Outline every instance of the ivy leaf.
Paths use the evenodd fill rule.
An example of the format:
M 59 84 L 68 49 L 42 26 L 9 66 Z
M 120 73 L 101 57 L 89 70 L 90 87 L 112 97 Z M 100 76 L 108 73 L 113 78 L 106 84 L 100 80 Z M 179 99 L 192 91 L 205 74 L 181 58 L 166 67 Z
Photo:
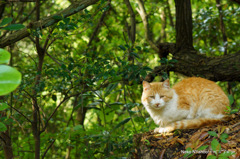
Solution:
M 10 31 L 22 30 L 21 29 L 25 28 L 25 26 L 21 24 L 12 24 L 3 28 L 2 29 Z
M 5 95 L 11 92 L 16 89 L 21 82 L 21 73 L 14 68 L 11 67 L 6 65 L 0 65 L 0 96 Z
M 0 64 L 8 64 L 10 59 L 11 55 L 8 51 L 5 50 L 0 48 Z

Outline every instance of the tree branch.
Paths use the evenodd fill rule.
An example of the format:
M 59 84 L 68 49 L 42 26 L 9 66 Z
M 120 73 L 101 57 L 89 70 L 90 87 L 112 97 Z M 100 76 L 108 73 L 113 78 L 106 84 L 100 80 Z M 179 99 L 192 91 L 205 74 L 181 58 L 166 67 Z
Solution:
M 178 60 L 178 62 L 173 64 L 174 66 L 167 65 L 163 65 L 155 67 L 153 71 L 144 79 L 148 81 L 149 81 L 153 80 L 155 76 L 164 74 L 163 73 L 163 72 L 170 71 L 178 72 L 187 76 L 200 76 L 208 79 L 214 81 L 240 81 L 240 51 L 234 54 L 229 54 L 224 56 L 218 57 L 208 57 L 191 52 L 182 52 L 175 55 L 174 54 L 174 59 Z
M 30 35 L 29 29 L 35 29 L 40 28 L 40 29 L 48 27 L 58 22 L 60 20 L 53 17 L 58 16 L 60 16 L 64 18 L 65 18 L 74 14 L 75 14 L 89 6 L 94 4 L 100 0 L 81 0 L 83 1 L 72 3 L 69 7 L 58 13 L 49 17 L 46 17 L 40 20 L 35 22 L 32 22 L 27 26 L 28 27 L 21 30 L 14 32 L 8 36 L 1 39 L 0 42 L 0 48 L 2 48 L 14 43 Z
M 130 31 L 130 38 L 133 45 L 134 45 L 135 41 L 136 26 L 135 14 L 131 5 L 129 1 L 130 0 L 124 0 L 125 3 L 128 9 L 128 11 L 130 15 L 131 30 Z

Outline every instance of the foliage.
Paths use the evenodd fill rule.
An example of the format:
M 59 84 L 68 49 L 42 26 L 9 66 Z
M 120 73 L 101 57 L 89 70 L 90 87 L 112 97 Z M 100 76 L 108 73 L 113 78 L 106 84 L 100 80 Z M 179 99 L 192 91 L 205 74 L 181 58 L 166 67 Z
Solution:
M 22 72 L 22 81 L 19 86 L 21 77 L 18 72 L 17 78 L 6 74 L 3 78 L 0 74 L 0 80 L 11 80 L 16 82 L 11 90 L 9 84 L 4 86 L 0 82 L 0 88 L 6 88 L 12 91 L 19 85 L 18 89 L 11 95 L 4 93 L 4 99 L 7 103 L 1 103 L 0 111 L 5 111 L 7 115 L 1 117 L 1 121 L 7 121 L 3 125 L 0 121 L 0 131 L 4 131 L 9 127 L 11 131 L 13 153 L 16 158 L 34 158 L 34 148 L 35 141 L 33 131 L 33 102 L 38 103 L 38 125 L 40 136 L 40 150 L 42 158 L 108 158 L 127 157 L 131 154 L 134 134 L 148 131 L 154 128 L 153 123 L 141 104 L 141 93 L 142 89 L 141 82 L 153 68 L 161 63 L 173 66 L 178 61 L 171 57 L 159 59 L 155 51 L 151 49 L 144 37 L 145 31 L 141 19 L 136 10 L 138 6 L 137 2 L 130 1 L 136 15 L 136 39 L 133 44 L 129 35 L 130 19 L 125 3 L 112 0 L 110 6 L 107 0 L 102 0 L 74 15 L 68 17 L 55 15 L 73 1 L 55 0 L 57 1 L 41 1 L 40 13 L 41 17 L 47 17 L 54 14 L 53 19 L 56 23 L 46 28 L 39 27 L 35 29 L 30 28 L 35 24 L 36 18 L 32 11 L 36 8 L 34 3 L 24 3 L 18 2 L 6 5 L 3 19 L 0 25 L 2 39 L 13 31 L 24 29 L 26 25 L 31 36 L 14 44 L 14 46 L 8 48 L 12 55 L 12 65 Z M 218 56 L 222 54 L 223 43 L 220 39 L 220 32 L 214 27 L 220 27 L 217 23 L 218 14 L 215 7 L 209 7 L 211 3 L 203 3 L 199 1 L 193 3 L 194 18 L 193 29 L 195 48 L 201 53 L 210 56 Z M 175 42 L 175 32 L 174 27 L 170 25 L 171 20 L 167 17 L 161 18 L 171 13 L 174 18 L 174 5 L 165 1 L 151 1 L 144 2 L 149 16 L 150 26 L 157 37 L 153 37 L 154 41 Z M 239 47 L 239 35 L 238 23 L 239 9 L 233 4 L 229 4 L 224 0 L 224 14 L 229 40 L 229 52 L 236 52 Z M 239 105 L 240 87 L 239 83 L 232 83 L 233 98 L 237 109 Z M 17 74 L 17 70 L 9 66 L 1 65 L 0 72 L 7 67 L 7 74 Z M 0 60 L 6 65 L 10 58 L 8 53 L 1 51 L 4 55 Z M 40 52 L 45 47 L 42 69 L 39 70 Z M 178 81 L 179 76 L 171 72 L 170 77 L 171 85 Z M 217 142 L 227 140 L 225 135 L 214 140 L 213 146 L 218 145 Z M 219 83 L 223 88 L 227 91 L 227 83 Z M 169 77 L 166 70 L 163 78 Z M 38 37 L 41 48 L 37 46 Z M 163 31 L 166 37 L 159 34 Z M 160 8 L 156 6 L 164 6 L 165 9 Z M 169 5 L 170 13 L 166 11 Z M 2 150 L 0 156 L 4 155 Z M 167 25 L 163 29 L 163 24 Z M 150 144 L 147 139 L 146 144 Z M 199 147 L 203 149 L 207 147 Z

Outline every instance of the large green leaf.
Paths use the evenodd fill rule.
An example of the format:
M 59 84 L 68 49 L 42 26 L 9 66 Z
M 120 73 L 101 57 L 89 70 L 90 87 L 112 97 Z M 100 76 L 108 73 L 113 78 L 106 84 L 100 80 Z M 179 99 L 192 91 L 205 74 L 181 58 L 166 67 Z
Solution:
M 4 18 L 0 24 L 0 26 L 3 26 L 11 22 L 12 22 L 13 19 L 11 17 L 9 18 Z
M 0 64 L 8 64 L 10 59 L 10 55 L 11 56 L 9 52 L 1 48 L 0 49 Z
M 11 67 L 6 65 L 0 65 L 0 96 L 5 95 L 11 92 L 16 89 L 21 82 L 21 73 L 14 68 Z
M 3 28 L 2 29 L 10 31 L 20 30 L 24 28 L 25 28 L 25 26 L 21 24 L 12 24 Z

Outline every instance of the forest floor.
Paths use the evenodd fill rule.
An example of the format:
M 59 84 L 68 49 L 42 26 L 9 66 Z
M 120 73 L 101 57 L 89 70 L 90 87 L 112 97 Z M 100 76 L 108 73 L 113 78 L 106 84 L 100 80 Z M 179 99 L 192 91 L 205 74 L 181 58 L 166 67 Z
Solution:
M 136 134 L 134 137 L 134 141 L 135 147 L 132 154 L 132 158 L 139 159 L 177 159 L 181 158 L 200 159 L 214 159 L 218 158 L 225 159 L 240 159 L 240 112 L 231 115 L 231 119 L 222 123 L 215 125 L 198 129 L 181 130 L 177 130 L 173 133 L 165 134 L 159 134 L 152 131 L 141 134 Z

